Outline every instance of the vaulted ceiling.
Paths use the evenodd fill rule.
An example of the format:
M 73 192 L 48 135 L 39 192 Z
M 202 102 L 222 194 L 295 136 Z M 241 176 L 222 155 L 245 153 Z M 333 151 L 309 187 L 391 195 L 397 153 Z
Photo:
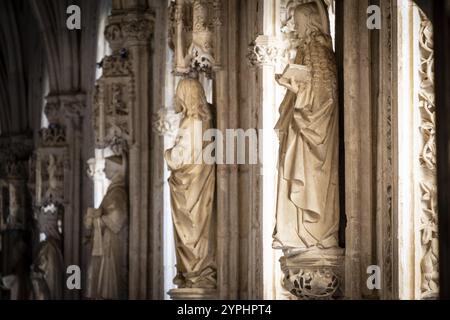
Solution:
M 42 88 L 44 81 L 44 65 L 42 41 L 37 23 L 31 10 L 30 1 L 24 0 L 2 0 L 0 4 L 0 134 L 7 135 L 30 132 L 39 124 L 42 105 Z
M 0 0 L 0 136 L 11 135 L 36 132 L 40 127 L 42 111 L 45 95 L 62 94 L 76 92 L 89 92 L 95 79 L 95 69 L 98 28 L 100 12 L 107 11 L 109 0 Z M 68 6 L 74 4 L 80 6 L 82 11 L 82 30 L 70 30 L 65 26 L 68 15 L 66 11 Z

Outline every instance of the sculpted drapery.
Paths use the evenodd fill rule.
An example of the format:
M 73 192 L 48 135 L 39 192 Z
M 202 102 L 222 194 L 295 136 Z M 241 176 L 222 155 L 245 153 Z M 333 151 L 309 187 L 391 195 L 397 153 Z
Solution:
M 275 129 L 278 130 L 280 145 L 279 152 L 278 185 L 276 215 L 276 224 L 273 236 L 273 248 L 282 249 L 287 253 L 312 247 L 329 248 L 338 246 L 339 209 L 338 170 L 338 109 L 336 63 L 326 20 L 315 2 L 297 6 L 295 13 L 295 20 L 299 43 L 294 64 L 308 66 L 311 75 L 300 82 L 291 81 L 282 83 L 288 90 L 280 107 L 280 117 Z
M 105 176 L 112 181 L 98 209 L 90 208 L 85 218 L 85 226 L 91 233 L 89 240 L 92 246 L 90 261 L 88 268 L 87 281 L 87 292 L 86 296 L 91 299 L 127 299 L 128 288 L 127 281 L 128 274 L 127 270 L 128 254 L 128 194 L 125 185 L 125 166 L 124 159 L 119 156 L 113 156 L 105 159 Z
M 172 214 L 174 226 L 177 263 L 177 276 L 173 281 L 180 288 L 203 288 L 212 289 L 216 287 L 216 267 L 214 261 L 214 250 L 212 238 L 211 222 L 213 209 L 215 182 L 215 166 L 203 163 L 202 154 L 207 143 L 195 143 L 194 141 L 197 135 L 211 128 L 211 116 L 203 88 L 200 82 L 194 79 L 183 79 L 178 85 L 176 95 L 176 111 L 183 114 L 175 144 L 172 148 L 165 151 L 165 158 L 171 173 L 169 180 L 171 195 Z
M 58 211 L 60 208 L 52 204 L 48 206 L 41 208 L 39 215 L 38 221 L 40 232 L 45 235 L 45 239 L 39 244 L 32 268 L 31 277 L 33 289 L 33 299 L 38 300 L 58 300 L 63 299 L 64 273 L 64 262 L 61 250 L 61 241 L 58 229 Z

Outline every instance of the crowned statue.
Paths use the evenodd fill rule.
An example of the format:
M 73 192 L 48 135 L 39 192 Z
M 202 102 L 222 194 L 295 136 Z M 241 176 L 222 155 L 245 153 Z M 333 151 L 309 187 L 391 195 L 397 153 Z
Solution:
M 39 300 L 58 300 L 63 299 L 63 287 L 65 270 L 63 258 L 61 250 L 61 239 L 58 224 L 60 208 L 53 203 L 49 203 L 41 208 L 38 214 L 38 224 L 41 241 L 38 246 L 37 253 L 31 268 L 31 275 L 32 291 L 33 295 L 32 299 Z

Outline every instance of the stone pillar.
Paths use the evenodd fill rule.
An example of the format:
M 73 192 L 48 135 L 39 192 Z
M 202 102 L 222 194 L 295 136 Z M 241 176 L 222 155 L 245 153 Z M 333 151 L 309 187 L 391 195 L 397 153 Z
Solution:
M 60 210 L 59 214 L 62 220 L 63 246 L 63 254 L 66 269 L 69 265 L 76 265 L 81 266 L 81 201 L 81 188 L 82 170 L 81 166 L 82 122 L 85 110 L 86 102 L 85 94 L 81 92 L 72 92 L 74 93 L 52 94 L 46 98 L 45 113 L 49 122 L 49 127 L 41 129 L 36 161 L 36 206 L 41 207 L 51 203 L 55 204 Z M 77 299 L 80 292 L 66 289 L 64 295 L 65 299 Z
M 345 297 L 353 299 L 358 299 L 371 294 L 366 286 L 366 268 L 373 263 L 372 251 L 371 247 L 373 242 L 372 226 L 373 220 L 371 216 L 373 208 L 372 153 L 372 134 L 370 94 L 370 60 L 369 31 L 366 27 L 368 0 L 350 0 L 344 2 L 344 25 L 343 29 L 344 63 L 344 106 L 345 182 L 345 208 L 347 220 L 345 239 L 346 244 L 345 253 Z
M 437 166 L 438 200 L 439 230 L 440 256 L 439 260 L 440 266 L 440 292 L 439 294 L 441 299 L 450 299 L 450 252 L 449 248 L 450 244 L 450 199 L 447 192 L 450 188 L 450 132 L 448 124 L 450 120 L 450 92 L 448 89 L 448 83 L 450 83 L 450 55 L 448 50 L 450 37 L 450 3 L 442 1 L 433 1 L 433 22 L 435 30 L 440 30 L 434 34 L 436 61 L 436 111 L 437 117 L 436 121 L 437 133 Z
M 29 257 L 31 253 L 31 243 L 27 240 L 33 214 L 30 201 L 27 185 L 28 176 L 27 163 L 32 151 L 32 140 L 26 136 L 14 136 L 10 137 L 0 138 L 0 221 L 0 252 L 2 256 L 2 264 L 0 268 L 2 275 L 0 282 L 9 289 L 13 300 L 27 298 L 26 281 L 28 275 Z
M 145 1 L 126 2 L 122 1 L 113 1 L 112 13 L 109 17 L 105 31 L 105 36 L 111 47 L 113 53 L 102 60 L 103 73 L 102 78 L 98 80 L 93 117 L 97 148 L 111 148 L 114 153 L 124 153 L 128 156 L 129 170 L 130 215 L 129 258 L 129 299 L 159 298 L 162 284 L 162 268 L 161 225 L 162 217 L 152 214 L 152 186 L 151 175 L 152 163 L 151 140 L 152 136 L 151 119 L 152 115 L 151 88 L 152 59 L 151 42 L 154 25 L 154 14 Z
M 202 81 L 213 80 L 213 106 L 218 110 L 217 84 L 220 80 L 223 34 L 221 33 L 222 27 L 222 10 L 221 1 L 213 0 L 178 0 L 173 3 L 172 30 L 172 41 L 174 52 L 174 75 L 181 77 L 197 77 Z M 218 289 L 206 288 L 178 288 L 170 290 L 169 294 L 172 299 L 210 299 L 219 298 L 221 285 L 217 283 Z M 215 207 L 211 227 L 216 229 L 216 223 L 220 216 L 221 204 Z M 218 283 L 223 271 L 219 261 L 217 269 Z M 166 117 L 165 121 L 171 122 L 167 112 L 161 112 L 159 116 Z M 218 189 L 223 189 L 220 185 L 222 179 L 216 178 Z M 216 192 L 216 203 L 220 202 L 220 194 Z M 220 253 L 220 230 L 217 241 Z M 214 113 L 217 117 L 214 122 L 218 124 L 220 115 Z M 215 175 L 220 176 L 220 164 Z M 216 246 L 216 239 L 213 239 L 213 246 Z M 217 228 L 221 224 L 217 222 Z

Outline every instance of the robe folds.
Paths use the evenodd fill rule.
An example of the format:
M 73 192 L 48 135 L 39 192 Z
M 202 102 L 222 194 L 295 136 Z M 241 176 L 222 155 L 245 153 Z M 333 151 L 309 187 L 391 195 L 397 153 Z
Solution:
M 280 107 L 280 118 L 275 128 L 278 133 L 280 142 L 278 170 L 278 186 L 276 212 L 276 222 L 273 238 L 273 248 L 286 250 L 305 249 L 314 246 L 321 248 L 338 247 L 339 207 L 338 173 L 339 161 L 337 81 L 335 60 L 330 37 L 317 32 L 310 35 L 298 48 L 295 63 L 307 66 L 311 71 L 311 77 L 302 82 L 297 94 L 288 90 Z
M 127 264 L 128 260 L 128 196 L 124 185 L 120 183 L 114 183 L 109 186 L 106 194 L 100 206 L 102 213 L 100 217 L 93 219 L 93 239 L 91 259 L 88 270 L 87 292 L 86 297 L 93 299 L 127 299 L 128 285 L 127 286 L 128 268 Z
M 206 130 L 212 127 L 209 120 L 202 121 L 194 117 L 185 117 L 180 124 L 180 131 L 185 133 L 178 136 L 174 147 L 166 151 L 165 156 L 168 166 L 171 171 L 169 182 L 171 193 L 172 214 L 174 226 L 178 276 L 173 281 L 181 288 L 185 287 L 192 288 L 216 288 L 216 268 L 214 260 L 213 233 L 211 226 L 213 208 L 215 184 L 215 164 L 205 164 L 202 159 L 202 154 L 207 142 L 195 143 L 195 127 L 200 125 L 200 129 Z M 185 156 L 180 157 L 181 153 Z
M 34 299 L 39 300 L 59 300 L 63 299 L 64 274 L 65 274 L 63 257 L 61 251 L 61 242 L 49 236 L 47 239 L 40 243 L 37 252 L 38 252 L 34 263 L 34 270 L 32 279 L 34 291 Z

